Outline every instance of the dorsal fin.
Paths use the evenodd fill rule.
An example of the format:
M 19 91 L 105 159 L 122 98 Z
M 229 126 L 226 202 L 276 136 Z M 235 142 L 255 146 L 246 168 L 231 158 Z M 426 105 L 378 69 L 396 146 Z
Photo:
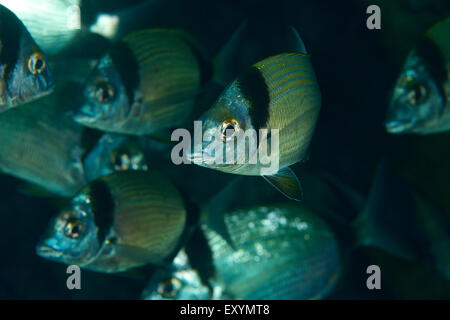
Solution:
M 249 18 L 243 22 L 233 34 L 230 39 L 215 58 L 214 64 L 215 72 L 215 81 L 224 85 L 226 85 L 232 81 L 241 73 L 249 67 L 258 62 L 266 58 L 283 53 L 301 53 L 306 54 L 305 45 L 295 28 L 280 22 L 269 19 L 263 19 Z

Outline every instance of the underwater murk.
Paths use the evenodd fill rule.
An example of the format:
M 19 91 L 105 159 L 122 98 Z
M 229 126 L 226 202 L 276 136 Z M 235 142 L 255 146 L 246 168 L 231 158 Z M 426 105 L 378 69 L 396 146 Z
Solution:
M 261 1 L 149 0 L 0 0 L 0 210 L 1 220 L 0 299 L 153 299 L 157 300 L 212 299 L 260 300 L 347 299 L 450 299 L 450 291 L 450 57 L 450 2 L 442 0 Z

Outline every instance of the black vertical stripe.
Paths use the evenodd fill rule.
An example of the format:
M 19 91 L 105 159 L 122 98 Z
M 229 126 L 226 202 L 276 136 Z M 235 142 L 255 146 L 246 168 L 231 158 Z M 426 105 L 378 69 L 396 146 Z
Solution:
M 415 50 L 417 55 L 423 59 L 424 63 L 432 78 L 436 83 L 440 94 L 444 102 L 444 106 L 446 103 L 446 97 L 444 88 L 444 84 L 448 79 L 448 77 L 445 58 L 440 49 L 432 40 L 426 37 L 420 41 Z
M 5 66 L 5 70 L 4 77 L 6 81 L 10 78 L 19 58 L 20 50 L 20 42 L 22 37 L 26 36 L 26 30 L 21 22 L 10 10 L 5 7 L 0 5 L 0 39 L 2 47 L 0 54 L 0 64 Z M 31 36 L 30 39 L 31 42 Z
M 108 186 L 103 180 L 97 179 L 91 183 L 89 190 L 92 207 L 91 207 L 93 212 L 95 225 L 97 226 L 98 230 L 98 241 L 100 244 L 104 241 L 107 234 L 111 228 L 113 224 L 114 207 L 114 201 L 112 195 Z
M 125 88 L 130 105 L 132 105 L 134 101 L 134 92 L 138 87 L 140 82 L 139 69 L 139 65 L 134 53 L 126 43 L 121 41 L 112 46 L 109 53 L 113 62 L 113 64 L 120 77 Z
M 269 118 L 269 108 L 270 98 L 268 88 L 264 78 L 259 69 L 254 66 L 251 66 L 237 78 L 237 85 L 244 98 L 249 102 L 249 115 L 254 129 L 258 131 L 261 128 L 266 126 Z

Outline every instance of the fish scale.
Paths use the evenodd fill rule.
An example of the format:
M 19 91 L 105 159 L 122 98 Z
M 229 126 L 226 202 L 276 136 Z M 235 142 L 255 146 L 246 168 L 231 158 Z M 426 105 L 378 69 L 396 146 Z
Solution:
M 87 185 L 76 195 L 72 199 L 67 206 L 50 224 L 45 236 L 37 247 L 37 251 L 41 256 L 61 262 L 71 264 L 75 263 L 89 269 L 109 273 L 113 273 L 148 264 L 162 264 L 166 258 L 170 256 L 177 247 L 185 230 L 186 218 L 186 211 L 183 200 L 174 186 L 157 172 L 149 171 L 130 170 L 117 172 L 97 179 Z M 67 225 L 71 221 L 79 221 L 81 230 L 86 230 L 81 235 L 73 239 L 65 233 L 66 228 L 58 229 L 57 225 Z
M 0 116 L 0 143 L 2 151 L 0 155 L 0 169 L 4 172 L 37 184 L 53 192 L 66 196 L 71 196 L 86 182 L 81 158 L 82 154 L 81 141 L 83 128 L 75 123 L 56 107 L 43 102 L 36 102 L 10 110 Z
M 333 284 L 333 280 L 339 269 L 339 256 L 337 244 L 334 235 L 324 222 L 312 212 L 305 208 L 294 204 L 276 204 L 268 206 L 263 206 L 232 211 L 225 214 L 225 222 L 235 249 L 231 248 L 223 238 L 206 226 L 202 226 L 213 253 L 214 263 L 218 276 L 226 285 L 226 292 L 236 299 L 305 299 L 322 297 Z

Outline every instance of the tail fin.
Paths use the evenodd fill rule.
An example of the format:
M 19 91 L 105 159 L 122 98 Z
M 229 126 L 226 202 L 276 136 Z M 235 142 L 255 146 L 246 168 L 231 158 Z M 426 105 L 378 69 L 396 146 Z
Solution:
M 357 240 L 357 245 L 373 246 L 386 251 L 401 258 L 409 260 L 417 258 L 419 245 L 416 241 L 414 234 L 417 229 L 416 220 L 415 203 L 413 195 L 408 185 L 397 177 L 394 176 L 389 167 L 387 159 L 383 159 L 379 166 L 364 210 L 353 222 Z

